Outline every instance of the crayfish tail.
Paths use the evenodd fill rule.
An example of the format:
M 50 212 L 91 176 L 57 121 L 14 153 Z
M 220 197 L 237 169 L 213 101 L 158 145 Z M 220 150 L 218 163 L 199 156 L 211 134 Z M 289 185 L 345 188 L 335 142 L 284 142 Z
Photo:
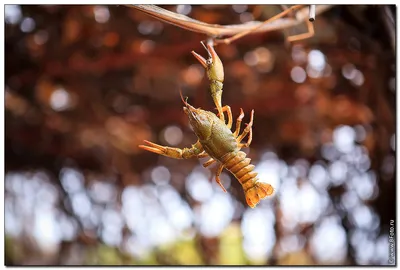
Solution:
M 259 182 L 255 182 L 253 186 L 245 191 L 245 195 L 247 204 L 252 208 L 253 208 L 258 204 L 260 200 L 266 198 L 264 197 L 270 196 L 274 193 L 274 189 L 273 188 L 270 184 Z
M 257 173 L 254 170 L 255 166 L 249 163 L 252 161 L 248 158 L 246 158 L 246 154 L 242 151 L 239 151 L 235 153 L 233 152 L 229 154 L 224 156 L 222 161 L 226 169 L 228 169 L 238 180 L 242 186 L 244 190 L 247 204 L 252 208 L 254 208 L 258 204 L 260 200 L 266 198 L 264 197 L 271 196 L 274 192 L 274 188 L 270 184 L 259 182 L 258 181 Z

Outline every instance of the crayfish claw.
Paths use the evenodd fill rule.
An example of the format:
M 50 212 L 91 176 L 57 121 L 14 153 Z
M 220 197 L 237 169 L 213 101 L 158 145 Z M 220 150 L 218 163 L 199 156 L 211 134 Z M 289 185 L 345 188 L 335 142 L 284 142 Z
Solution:
M 198 148 L 197 144 L 193 145 L 192 148 L 185 148 L 183 149 L 164 146 L 159 145 L 146 140 L 143 142 L 149 145 L 139 145 L 139 148 L 155 153 L 161 155 L 173 158 L 180 159 L 184 158 L 185 159 L 198 155 L 202 150 Z
M 165 147 L 159 145 L 146 140 L 144 140 L 144 143 L 148 144 L 150 146 L 144 145 L 139 145 L 139 148 L 152 152 L 157 154 L 164 155 L 165 153 Z

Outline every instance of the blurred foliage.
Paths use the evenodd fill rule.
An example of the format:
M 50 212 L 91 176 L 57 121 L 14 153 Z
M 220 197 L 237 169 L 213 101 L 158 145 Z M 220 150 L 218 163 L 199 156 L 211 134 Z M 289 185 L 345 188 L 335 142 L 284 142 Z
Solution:
M 193 106 L 212 109 L 203 69 L 190 54 L 191 50 L 202 51 L 200 41 L 206 37 L 161 22 L 136 10 L 121 6 L 7 5 L 5 9 L 5 241 L 6 265 L 318 265 L 322 264 L 367 265 L 387 264 L 387 239 L 390 221 L 395 218 L 395 52 L 393 47 L 395 35 L 390 23 L 395 20 L 395 6 L 336 6 L 315 19 L 315 37 L 293 44 L 287 44 L 284 37 L 304 32 L 304 25 L 278 32 L 250 35 L 230 45 L 220 45 L 216 49 L 225 66 L 223 103 L 231 106 L 234 116 L 243 108 L 246 122 L 251 110 L 255 110 L 253 142 L 248 153 L 261 177 L 277 186 L 277 196 L 262 202 L 255 210 L 247 209 L 240 183 L 225 172 L 221 178 L 229 193 L 222 193 L 211 178 L 216 168 L 205 169 L 195 160 L 174 160 L 141 151 L 137 146 L 145 139 L 166 145 L 185 147 L 195 142 L 196 138 L 188 126 L 178 92 L 181 88 Z M 280 11 L 283 6 L 205 5 L 162 6 L 208 23 L 233 24 L 266 19 Z
M 220 241 L 220 257 L 219 255 L 220 263 L 218 264 L 225 265 L 242 265 L 247 263 L 245 255 L 242 248 L 242 235 L 240 227 L 237 223 L 233 223 L 228 226 L 222 234 L 221 232 Z

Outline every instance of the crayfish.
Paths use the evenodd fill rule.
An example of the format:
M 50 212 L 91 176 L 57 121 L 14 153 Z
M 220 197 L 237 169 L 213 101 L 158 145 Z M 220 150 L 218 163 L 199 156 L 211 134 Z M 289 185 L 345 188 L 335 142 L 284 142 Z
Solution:
M 240 114 L 236 122 L 236 128 L 234 132 L 231 131 L 232 125 L 232 115 L 231 108 L 227 106 L 222 107 L 221 102 L 222 91 L 224 76 L 223 65 L 217 54 L 212 46 L 209 43 L 206 48 L 209 55 L 207 60 L 193 51 L 191 52 L 203 66 L 206 70 L 210 85 L 211 94 L 218 111 L 218 116 L 212 112 L 194 108 L 184 99 L 181 92 L 181 98 L 185 106 L 183 109 L 198 139 L 198 141 L 189 148 L 182 149 L 163 146 L 145 140 L 146 145 L 139 145 L 142 149 L 172 158 L 181 159 L 211 157 L 208 161 L 203 164 L 205 168 L 217 161 L 220 163 L 216 173 L 216 181 L 225 193 L 226 191 L 221 182 L 220 176 L 224 167 L 233 174 L 238 180 L 242 186 L 245 194 L 247 204 L 252 208 L 256 207 L 260 200 L 273 194 L 274 190 L 270 184 L 258 182 L 257 173 L 253 171 L 255 166 L 250 164 L 251 161 L 241 149 L 250 146 L 252 139 L 252 130 L 254 110 L 251 111 L 250 121 L 240 135 L 241 122 L 244 116 L 243 110 L 240 108 Z M 228 124 L 225 123 L 224 112 L 226 112 L 228 117 Z M 241 142 L 248 134 L 248 138 L 246 143 Z

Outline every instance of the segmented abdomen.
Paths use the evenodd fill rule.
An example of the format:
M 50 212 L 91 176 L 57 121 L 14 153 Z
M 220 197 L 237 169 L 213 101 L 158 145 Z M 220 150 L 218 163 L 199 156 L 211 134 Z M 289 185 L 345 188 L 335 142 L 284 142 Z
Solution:
M 249 189 L 254 186 L 258 179 L 257 177 L 257 173 L 253 171 L 255 167 L 254 165 L 250 164 L 251 159 L 246 157 L 246 155 L 242 150 L 237 152 L 231 152 L 223 156 L 220 161 L 224 166 L 229 171 L 236 177 L 243 187 L 245 193 Z

